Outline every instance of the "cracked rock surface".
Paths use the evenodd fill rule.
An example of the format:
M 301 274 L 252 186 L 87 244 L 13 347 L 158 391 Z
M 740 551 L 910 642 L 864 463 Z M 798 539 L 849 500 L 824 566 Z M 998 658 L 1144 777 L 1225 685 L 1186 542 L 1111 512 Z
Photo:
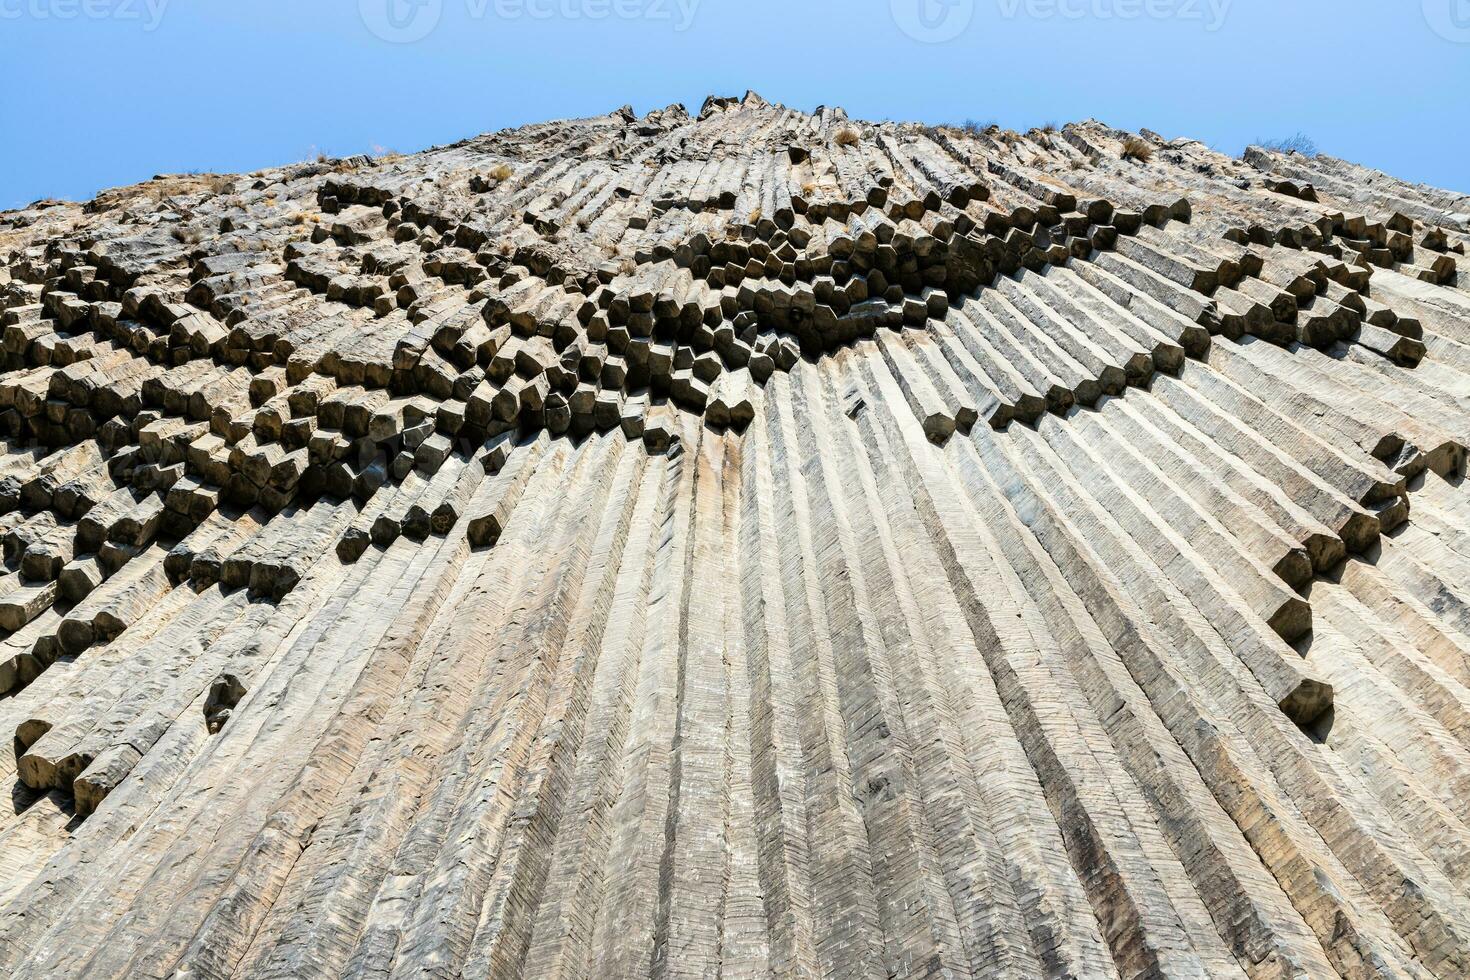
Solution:
M 795 111 L 747 96 L 524 127 L 406 156 L 324 160 L 249 174 L 165 176 L 79 204 L 47 201 L 0 215 L 0 719 L 15 748 L 0 757 L 0 974 L 9 977 L 1465 977 L 1470 971 L 1470 512 L 1464 477 L 1470 426 L 1470 199 L 1335 160 L 1252 148 L 1241 158 L 1092 121 L 1024 133 L 860 121 L 837 109 Z

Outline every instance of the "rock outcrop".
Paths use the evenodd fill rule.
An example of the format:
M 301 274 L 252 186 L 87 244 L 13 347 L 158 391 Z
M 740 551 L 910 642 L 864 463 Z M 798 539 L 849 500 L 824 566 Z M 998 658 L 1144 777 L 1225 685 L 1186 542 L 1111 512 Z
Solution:
M 14 805 L 0 816 L 0 975 L 105 977 L 1464 977 L 1470 967 L 1470 506 L 1463 483 L 1470 428 L 1470 201 L 1337 161 L 1253 148 L 1237 161 L 1194 143 L 1085 123 L 1027 133 L 852 121 L 839 109 L 798 112 L 749 96 L 528 127 L 406 157 L 327 160 L 240 176 L 164 177 L 78 205 L 51 201 L 0 216 L 0 725 L 15 741 L 0 763 Z

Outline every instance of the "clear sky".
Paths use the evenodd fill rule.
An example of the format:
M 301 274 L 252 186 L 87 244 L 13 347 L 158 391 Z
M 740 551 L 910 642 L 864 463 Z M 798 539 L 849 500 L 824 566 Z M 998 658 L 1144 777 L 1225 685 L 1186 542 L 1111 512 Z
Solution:
M 1116 126 L 1197 138 L 1232 154 L 1254 141 L 1305 131 L 1322 150 L 1412 179 L 1470 192 L 1470 0 L 0 0 L 0 209 L 46 197 L 87 198 L 100 189 L 175 171 L 236 172 L 327 154 L 419 149 L 495 129 L 548 119 L 602 113 L 628 102 L 641 112 L 679 101 L 696 110 L 706 94 L 739 94 L 748 88 L 791 106 L 843 105 L 854 117 L 954 122 L 972 119 L 1018 128 L 1094 116 Z

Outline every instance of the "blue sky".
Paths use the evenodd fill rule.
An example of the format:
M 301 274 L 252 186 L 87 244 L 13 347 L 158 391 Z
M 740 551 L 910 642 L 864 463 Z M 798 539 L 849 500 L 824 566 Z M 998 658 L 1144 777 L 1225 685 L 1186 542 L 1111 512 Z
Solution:
M 1322 150 L 1410 178 L 1470 192 L 1470 0 L 656 0 L 0 0 L 0 209 L 46 197 L 85 199 L 101 189 L 169 172 L 250 170 L 323 153 L 346 155 L 381 148 L 409 151 L 495 129 L 551 118 L 601 113 L 628 102 L 641 112 L 678 101 L 696 110 L 707 93 L 738 94 L 749 88 L 792 106 L 843 105 L 855 117 L 951 122 L 972 119 L 1020 128 L 1093 116 L 1118 126 L 1195 137 L 1233 154 L 1252 141 L 1305 131 Z

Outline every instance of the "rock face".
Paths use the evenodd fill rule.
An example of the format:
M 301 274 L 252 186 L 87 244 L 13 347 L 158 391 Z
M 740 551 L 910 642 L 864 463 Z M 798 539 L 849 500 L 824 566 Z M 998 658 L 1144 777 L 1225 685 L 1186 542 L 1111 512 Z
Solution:
M 1462 977 L 1470 975 L 1470 536 L 1470 283 L 1465 199 L 1323 159 L 1251 150 L 1244 160 L 1091 122 L 1024 134 L 854 122 L 838 109 L 805 114 L 748 97 L 536 126 L 401 158 L 324 161 L 237 177 L 165 177 L 79 205 L 48 202 L 1 216 L 0 723 L 16 747 L 0 761 L 14 804 L 0 815 L 0 974 L 9 977 Z

